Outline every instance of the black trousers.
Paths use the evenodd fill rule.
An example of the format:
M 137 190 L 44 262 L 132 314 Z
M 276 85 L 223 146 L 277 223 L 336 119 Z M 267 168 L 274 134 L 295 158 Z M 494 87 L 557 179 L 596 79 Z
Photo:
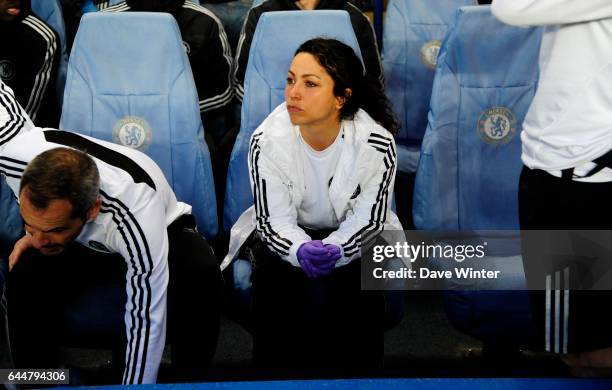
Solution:
M 528 285 L 538 289 L 529 291 L 534 318 L 538 327 L 538 339 L 534 347 L 557 353 L 579 352 L 612 347 L 612 292 L 601 290 L 597 291 L 575 290 L 568 288 L 573 279 L 582 272 L 578 257 L 546 264 L 548 258 L 563 242 L 532 242 L 540 236 L 534 236 L 525 231 L 522 236 L 523 242 L 523 259 Z M 555 177 L 542 170 L 532 170 L 524 167 L 520 177 L 519 198 L 520 226 L 522 230 L 612 230 L 612 183 L 585 183 Z M 542 289 L 548 274 L 551 287 L 548 291 Z M 525 248 L 534 248 L 534 252 Z M 608 260 L 612 268 L 612 259 Z
M 75 243 L 58 256 L 43 256 L 37 251 L 29 251 L 15 266 L 8 279 L 8 315 L 16 367 L 43 368 L 57 367 L 59 345 L 68 343 L 88 347 L 119 348 L 121 352 L 114 356 L 122 359 L 125 354 L 126 338 L 124 321 L 126 263 L 120 255 L 97 252 Z M 167 340 L 171 345 L 171 357 L 174 376 L 169 379 L 177 381 L 201 380 L 212 362 L 217 343 L 219 330 L 222 281 L 218 263 L 208 243 L 193 227 L 193 219 L 188 215 L 176 221 L 168 228 L 169 244 L 169 279 L 167 299 Z M 93 297 L 99 307 L 89 307 L 83 304 L 83 297 Z M 75 306 L 84 312 L 77 316 L 69 310 Z M 115 364 L 121 372 L 124 364 Z
M 381 291 L 362 291 L 360 285 L 360 261 L 354 261 L 348 265 L 335 269 L 330 275 L 310 280 L 300 268 L 296 268 L 271 251 L 260 241 L 253 244 L 254 268 L 252 276 L 254 363 L 266 375 L 299 377 L 303 375 L 324 377 L 329 376 L 358 376 L 371 374 L 382 367 L 384 351 L 383 327 L 384 319 L 384 297 Z M 311 232 L 311 237 L 318 237 Z M 323 233 L 320 238 L 328 236 Z
M 6 297 L 4 293 L 6 286 L 5 282 L 8 271 L 8 256 L 0 245 L 0 368 L 13 368 L 14 364 L 13 363 L 11 350 L 9 340 L 8 330 L 7 307 Z

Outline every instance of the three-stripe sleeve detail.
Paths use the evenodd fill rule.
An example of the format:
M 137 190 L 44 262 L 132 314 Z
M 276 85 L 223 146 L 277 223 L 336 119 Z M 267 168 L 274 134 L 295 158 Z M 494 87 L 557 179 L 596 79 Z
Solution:
M 153 268 L 153 262 L 146 237 L 139 223 L 127 207 L 120 200 L 111 197 L 101 190 L 102 204 L 100 213 L 109 213 L 116 224 L 118 230 L 126 245 L 129 256 L 128 262 L 133 272 L 130 282 L 131 291 L 128 291 L 128 296 L 131 301 L 132 305 L 129 315 L 132 322 L 131 327 L 127 332 L 128 340 L 128 348 L 126 356 L 126 363 L 123 380 L 123 384 L 139 384 L 143 381 L 147 358 L 150 333 L 151 329 L 150 312 L 152 299 L 150 279 Z M 136 369 L 140 362 L 140 370 Z
M 28 15 L 22 22 L 29 26 L 44 38 L 46 45 L 46 49 L 44 62 L 42 67 L 36 75 L 30 96 L 26 105 L 25 109 L 29 114 L 32 120 L 35 121 L 39 109 L 45 92 L 50 81 L 54 58 L 57 48 L 57 40 L 54 31 L 49 28 L 46 24 L 32 15 Z
M 275 252 L 285 256 L 289 255 L 289 250 L 293 242 L 282 237 L 272 228 L 269 218 L 270 216 L 267 198 L 267 189 L 266 180 L 260 176 L 258 164 L 261 150 L 259 144 L 261 133 L 253 136 L 251 140 L 249 157 L 250 159 L 250 172 L 253 185 L 253 191 L 254 205 L 256 213 L 256 227 L 264 242 Z
M 227 77 L 227 86 L 226 90 L 219 94 L 199 101 L 199 107 L 201 112 L 203 112 L 219 108 L 224 106 L 230 102 L 233 96 L 232 77 L 232 56 L 228 38 L 221 22 L 215 14 L 205 7 L 189 2 L 185 2 L 182 8 L 190 9 L 206 15 L 213 19 L 217 24 L 223 51 L 223 57 L 227 63 L 229 69 Z
M 21 178 L 26 167 L 28 163 L 14 159 L 6 157 L 0 156 L 0 173 L 8 177 L 19 179 Z
M 0 104 L 6 111 L 9 119 L 4 123 L 0 123 L 0 146 L 8 142 L 22 130 L 27 121 L 22 108 L 17 103 L 14 95 L 10 89 L 2 83 L 0 81 Z
M 373 133 L 369 136 L 367 143 L 376 150 L 384 155 L 383 161 L 386 169 L 383 174 L 378 189 L 376 199 L 371 209 L 369 223 L 360 229 L 345 242 L 341 245 L 346 257 L 351 257 L 359 251 L 362 243 L 383 229 L 386 217 L 390 193 L 389 189 L 393 180 L 397 157 L 394 145 L 392 139 Z
M 130 8 L 126 1 L 121 2 L 111 6 L 109 1 L 105 1 L 97 5 L 97 9 L 100 11 L 107 12 L 115 12 L 126 11 L 130 10 Z

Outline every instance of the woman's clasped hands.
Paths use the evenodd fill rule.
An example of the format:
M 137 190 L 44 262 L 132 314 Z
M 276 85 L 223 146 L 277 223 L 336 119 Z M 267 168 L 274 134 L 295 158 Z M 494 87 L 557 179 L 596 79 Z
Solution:
M 341 250 L 338 246 L 331 244 L 325 244 L 320 240 L 312 240 L 301 245 L 297 252 L 298 261 L 306 274 L 310 278 L 316 278 L 329 275 L 335 267 L 337 261 L 341 256 Z

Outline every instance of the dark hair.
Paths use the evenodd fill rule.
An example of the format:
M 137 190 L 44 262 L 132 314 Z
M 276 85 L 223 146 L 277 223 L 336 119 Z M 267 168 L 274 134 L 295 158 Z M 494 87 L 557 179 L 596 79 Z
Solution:
M 321 38 L 314 38 L 301 44 L 294 54 L 305 53 L 312 54 L 334 81 L 334 95 L 347 99 L 340 112 L 340 119 L 352 119 L 360 107 L 367 112 L 374 120 L 394 135 L 399 131 L 400 125 L 391 108 L 389 101 L 383 91 L 381 83 L 377 80 L 365 75 L 362 63 L 351 47 L 335 39 Z M 353 93 L 348 97 L 345 91 L 349 87 Z
M 22 177 L 20 185 L 20 194 L 25 190 L 28 198 L 35 208 L 45 210 L 53 200 L 62 199 L 68 200 L 73 208 L 72 217 L 87 219 L 87 213 L 99 196 L 99 175 L 97 167 L 92 158 L 84 152 L 67 148 L 56 148 L 44 152 L 35 157 L 27 166 Z

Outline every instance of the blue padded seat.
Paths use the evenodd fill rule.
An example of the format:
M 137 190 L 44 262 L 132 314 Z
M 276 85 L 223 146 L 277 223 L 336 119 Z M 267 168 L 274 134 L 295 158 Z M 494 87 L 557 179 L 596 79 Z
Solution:
M 415 172 L 419 153 L 419 149 L 427 124 L 427 117 L 438 51 L 449 24 L 459 6 L 477 4 L 476 0 L 390 0 L 386 9 L 383 39 L 383 67 L 385 72 L 386 92 L 402 125 L 400 132 L 396 137 L 398 149 L 398 169 L 402 172 Z
M 347 12 L 338 10 L 317 10 L 315 11 L 289 11 L 269 12 L 262 14 L 257 25 L 249 55 L 244 84 L 244 95 L 241 116 L 241 126 L 233 148 L 229 164 L 224 207 L 224 229 L 229 230 L 244 210 L 251 206 L 253 202 L 247 167 L 248 144 L 252 133 L 275 107 L 284 101 L 284 91 L 287 73 L 295 51 L 300 44 L 312 38 L 322 36 L 337 39 L 351 46 L 361 59 L 361 53 Z
M 67 39 L 65 25 L 61 7 L 58 0 L 32 0 L 31 5 L 33 12 L 39 17 L 53 28 L 58 34 L 60 41 L 60 57 L 56 85 L 56 90 L 60 103 L 63 96 L 68 62 Z
M 520 134 L 521 126 L 534 94 L 538 78 L 538 59 L 541 30 L 534 28 L 529 29 L 506 26 L 493 17 L 489 6 L 461 7 L 457 13 L 454 25 L 449 31 L 443 43 L 433 88 L 428 127 L 423 141 L 421 157 L 417 173 L 413 212 L 418 229 L 438 230 L 445 229 L 518 229 L 518 178 L 522 167 Z M 482 31 L 494 31 L 494 41 L 482 38 Z
M 518 209 L 518 185 L 521 168 L 521 126 L 536 89 L 538 77 L 538 60 L 541 30 L 536 28 L 520 28 L 504 25 L 491 14 L 489 6 L 466 6 L 459 9 L 441 47 L 433 89 L 427 127 L 416 177 L 413 208 L 416 228 L 430 230 L 508 230 L 506 239 L 515 241 L 513 252 L 498 256 L 492 255 L 482 263 L 490 269 L 502 269 L 504 277 L 493 284 L 468 286 L 473 289 L 483 288 L 490 291 L 466 291 L 459 280 L 449 280 L 445 288 L 464 291 L 446 291 L 445 296 L 447 312 L 452 322 L 467 333 L 480 338 L 499 341 L 514 335 L 518 338 L 528 335 L 524 328 L 529 326 L 530 313 L 520 252 Z M 483 37 L 482 31 L 486 31 L 493 39 Z M 524 330 L 518 333 L 509 331 L 518 327 Z
M 23 235 L 23 223 L 19 211 L 19 206 L 12 191 L 6 182 L 4 176 L 0 176 L 0 214 L 2 217 L 0 220 L 0 256 L 2 256 L 3 252 L 8 251 L 9 247 Z
M 179 30 L 173 17 L 166 13 L 130 12 L 124 13 L 89 13 L 83 16 L 70 57 L 60 128 L 133 147 L 149 155 L 160 166 L 178 199 L 191 205 L 200 231 L 209 239 L 217 235 L 216 201 L 209 152 L 204 139 L 204 132 L 200 116 L 197 94 L 189 62 L 183 46 Z

